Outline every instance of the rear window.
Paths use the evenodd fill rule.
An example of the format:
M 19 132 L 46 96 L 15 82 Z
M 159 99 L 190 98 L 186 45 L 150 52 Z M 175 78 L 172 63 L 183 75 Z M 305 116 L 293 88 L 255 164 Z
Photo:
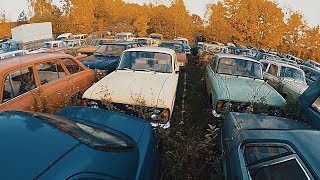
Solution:
M 66 133 L 92 148 L 102 151 L 113 151 L 128 150 L 134 148 L 134 141 L 125 135 L 115 130 L 105 127 L 101 128 L 85 123 L 78 121 L 71 120 L 62 118 L 61 117 L 52 115 L 48 116 L 37 114 L 32 115 L 36 117 L 46 123 Z

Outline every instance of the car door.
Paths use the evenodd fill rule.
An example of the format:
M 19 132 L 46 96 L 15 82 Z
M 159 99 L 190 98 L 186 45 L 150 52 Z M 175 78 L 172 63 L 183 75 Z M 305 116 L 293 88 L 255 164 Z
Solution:
M 37 84 L 34 73 L 34 66 L 30 65 L 23 68 L 13 70 L 7 73 L 3 78 L 1 85 L 2 85 L 0 89 L 2 93 L 1 100 L 0 111 L 7 110 L 14 110 L 33 111 L 37 111 L 38 104 L 37 103 L 35 97 L 38 92 Z
M 52 60 L 43 62 L 36 64 L 37 75 L 38 75 L 40 86 L 40 95 L 39 102 L 41 102 L 45 112 L 53 112 L 59 109 L 68 105 L 69 100 L 71 96 L 74 91 L 73 83 L 69 72 L 61 65 L 62 63 L 60 59 L 54 59 Z
M 309 125 L 313 128 L 318 129 L 320 129 L 320 90 L 319 92 L 320 86 L 320 80 L 319 80 L 315 82 L 299 97 L 300 106 L 301 110 L 301 114 L 306 118 L 308 125 Z
M 214 90 L 213 79 L 215 76 L 216 69 L 217 67 L 218 57 L 213 57 L 206 67 L 205 77 L 206 83 L 207 92 L 211 100 L 212 100 L 212 94 L 214 94 Z
M 69 72 L 72 84 L 72 88 L 73 90 L 72 95 L 71 93 L 73 99 L 76 98 L 77 98 L 77 96 L 81 97 L 83 92 L 87 89 L 94 83 L 95 77 L 93 70 L 85 68 L 82 64 L 75 60 L 70 58 L 63 58 L 61 60 L 63 64 Z

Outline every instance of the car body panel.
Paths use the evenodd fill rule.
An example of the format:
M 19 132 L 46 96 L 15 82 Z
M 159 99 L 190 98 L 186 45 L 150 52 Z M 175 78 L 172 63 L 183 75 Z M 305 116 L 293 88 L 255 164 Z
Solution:
M 157 47 L 140 47 L 138 48 L 132 48 L 123 52 L 122 59 L 125 53 L 138 53 L 145 54 L 145 52 L 152 52 L 162 54 L 170 55 L 170 61 L 172 61 L 170 72 L 145 71 L 135 70 L 128 68 L 120 69 L 121 61 L 117 70 L 103 78 L 91 87 L 83 94 L 82 98 L 89 101 L 104 102 L 109 102 L 125 105 L 119 109 L 127 112 L 129 106 L 134 106 L 147 108 L 148 110 L 153 109 L 168 109 L 169 113 L 168 117 L 171 117 L 174 106 L 175 99 L 179 75 L 179 68 L 176 55 L 174 51 L 170 49 Z
M 108 179 L 157 179 L 158 175 L 159 156 L 156 144 L 155 134 L 150 124 L 140 119 L 127 115 L 115 112 L 98 109 L 79 107 L 67 107 L 57 112 L 56 115 L 37 113 L 31 113 L 8 111 L 0 113 L 1 134 L 2 140 L 7 146 L 0 149 L 1 155 L 1 159 L 8 159 L 8 163 L 3 163 L 0 166 L 2 170 L 2 178 L 9 179 L 75 179 L 81 175 L 91 179 L 99 176 Z M 100 133 L 107 132 L 112 132 L 118 135 L 132 139 L 133 146 L 126 150 L 101 150 L 89 145 L 92 141 L 81 140 L 81 136 L 83 132 L 77 131 L 73 134 L 74 130 L 69 131 L 68 127 L 64 128 L 66 126 L 65 122 L 69 125 L 80 123 L 91 127 L 98 128 Z M 39 120 L 40 116 L 45 117 L 45 120 Z M 19 130 L 19 134 L 11 129 Z M 15 158 L 7 155 L 14 154 Z M 122 126 L 126 124 L 129 126 Z
M 271 81 L 267 81 L 276 88 L 280 83 L 281 85 L 280 93 L 287 95 L 290 94 L 295 98 L 299 97 L 308 87 L 308 86 L 305 79 L 305 75 L 303 71 L 299 68 L 291 65 L 279 62 L 269 61 L 269 64 L 264 74 L 264 78 Z M 294 69 L 302 73 L 303 75 L 303 79 L 302 81 L 298 81 L 292 78 L 288 77 L 282 77 L 280 74 L 282 68 L 289 68 Z M 277 72 L 273 72 L 271 66 L 277 67 Z
M 311 127 L 316 129 L 320 129 L 320 115 L 319 110 L 320 104 L 319 100 L 320 94 L 320 80 L 318 80 L 312 84 L 298 99 L 300 103 L 301 113 L 304 117 L 306 117 L 307 122 Z
M 244 159 L 243 147 L 247 144 L 253 143 L 260 144 L 264 144 L 268 143 L 273 144 L 278 144 L 289 147 L 292 149 L 294 156 L 297 156 L 300 162 L 304 164 L 309 173 L 311 173 L 315 179 L 319 178 L 320 172 L 318 165 L 320 163 L 320 159 L 317 155 L 319 150 L 320 136 L 320 131 L 314 130 L 303 122 L 284 118 L 269 116 L 231 112 L 223 122 L 223 127 L 221 136 L 222 142 L 220 148 L 225 155 L 223 156 L 224 170 L 227 179 L 233 179 L 237 177 L 239 179 L 249 179 L 248 171 Z
M 282 96 L 274 89 L 262 79 L 231 75 L 217 73 L 215 69 L 213 70 L 210 64 L 215 61 L 216 63 L 221 58 L 227 57 L 228 58 L 234 58 L 241 59 L 246 61 L 250 61 L 261 64 L 255 60 L 241 56 L 224 54 L 218 54 L 214 56 L 214 57 L 206 67 L 205 72 L 205 79 L 207 91 L 211 101 L 213 110 L 216 110 L 216 105 L 219 100 L 231 102 L 248 103 L 257 103 L 262 102 L 269 106 L 276 107 L 284 106 L 286 102 Z
M 94 71 L 91 70 L 82 65 L 82 64 L 73 57 L 69 55 L 56 53 L 42 53 L 38 54 L 27 55 L 8 60 L 4 60 L 0 62 L 1 66 L 0 71 L 0 81 L 2 85 L 0 87 L 0 92 L 3 92 L 4 92 L 4 84 L 6 76 L 11 73 L 15 72 L 21 69 L 31 68 L 33 72 L 32 78 L 33 76 L 36 86 L 33 90 L 26 92 L 7 101 L 0 104 L 0 111 L 7 110 L 16 110 L 39 111 L 49 111 L 47 112 L 55 111 L 62 107 L 66 106 L 72 96 L 78 93 L 83 92 L 89 87 L 93 84 L 95 76 Z M 39 77 L 36 67 L 40 63 L 57 60 L 62 66 L 66 76 L 60 78 L 51 82 L 41 85 Z M 75 63 L 83 70 L 74 74 L 70 74 L 65 65 L 65 64 L 60 60 L 64 58 L 71 59 Z M 1 102 L 4 97 L 4 93 L 1 93 L 0 96 Z

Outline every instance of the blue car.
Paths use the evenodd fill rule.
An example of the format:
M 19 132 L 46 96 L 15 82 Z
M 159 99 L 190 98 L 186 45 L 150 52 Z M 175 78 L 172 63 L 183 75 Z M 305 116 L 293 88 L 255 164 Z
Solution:
M 222 163 L 225 179 L 252 180 L 274 180 L 288 179 L 293 180 L 316 179 L 320 179 L 320 131 L 312 129 L 306 123 L 289 119 L 277 117 L 232 112 L 224 119 L 220 137 L 220 149 L 222 153 Z
M 158 166 L 159 158 L 155 135 L 154 131 L 149 123 L 140 119 L 127 115 L 115 112 L 98 109 L 79 107 L 67 107 L 53 114 L 36 113 L 32 112 L 6 111 L 0 113 L 0 140 L 1 144 L 0 153 L 0 175 L 1 179 L 140 179 L 158 179 Z
M 113 72 L 117 67 L 120 59 L 120 56 L 124 50 L 142 46 L 138 43 L 130 42 L 117 42 L 113 43 L 103 43 L 105 44 L 99 46 L 96 51 L 92 55 L 85 58 L 80 61 L 86 66 L 91 69 L 97 70 L 100 74 Z
M 301 113 L 305 118 L 308 124 L 309 125 L 313 128 L 318 129 L 320 129 L 320 79 L 310 85 L 309 87 L 299 98 Z

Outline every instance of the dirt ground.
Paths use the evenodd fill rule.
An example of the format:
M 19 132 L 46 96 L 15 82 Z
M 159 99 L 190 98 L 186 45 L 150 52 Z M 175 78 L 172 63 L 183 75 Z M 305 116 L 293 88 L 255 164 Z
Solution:
M 205 136 L 208 134 L 208 124 L 215 125 L 219 123 L 217 119 L 214 119 L 209 108 L 208 102 L 208 98 L 206 94 L 204 78 L 204 69 L 203 65 L 196 64 L 194 60 L 198 57 L 189 57 L 189 62 L 183 73 L 180 73 L 180 77 L 171 126 L 168 130 L 158 129 L 157 133 L 159 141 L 159 145 L 161 160 L 160 179 L 220 179 L 219 168 L 219 164 L 216 151 L 215 143 L 215 139 L 209 139 Z

